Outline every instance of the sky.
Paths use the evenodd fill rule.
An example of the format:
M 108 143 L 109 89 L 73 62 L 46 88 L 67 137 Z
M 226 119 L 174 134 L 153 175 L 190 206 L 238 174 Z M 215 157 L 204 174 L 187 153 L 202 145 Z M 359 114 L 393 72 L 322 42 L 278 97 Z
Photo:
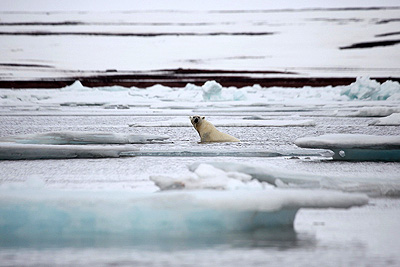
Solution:
M 115 0 L 113 1 L 105 0 L 15 0 L 0 0 L 0 12 L 9 11 L 28 11 L 32 12 L 41 11 L 108 11 L 131 10 L 152 10 L 156 9 L 179 10 L 224 10 L 281 9 L 294 8 L 292 9 L 325 7 L 355 7 L 400 6 L 400 0 L 324 0 L 326 1 L 316 0 L 303 1 L 295 0 L 278 1 L 274 0 L 244 0 L 240 1 L 224 0 L 203 0 L 199 1 L 165 0 Z

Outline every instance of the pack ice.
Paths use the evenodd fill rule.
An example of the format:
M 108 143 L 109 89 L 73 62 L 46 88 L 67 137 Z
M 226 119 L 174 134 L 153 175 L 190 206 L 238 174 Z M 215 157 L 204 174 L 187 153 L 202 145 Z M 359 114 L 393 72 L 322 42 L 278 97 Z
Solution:
M 318 148 L 329 149 L 334 152 L 333 159 L 336 160 L 344 160 L 361 161 L 365 160 L 374 161 L 400 161 L 400 136 L 381 136 L 357 134 L 329 134 L 316 137 L 308 137 L 300 138 L 295 141 L 296 145 L 303 148 Z
M 138 239 L 148 239 L 164 236 L 178 236 L 185 237 L 207 233 L 220 234 L 239 231 L 247 232 L 259 229 L 268 229 L 272 227 L 292 227 L 297 211 L 301 208 L 347 208 L 364 205 L 369 201 L 365 195 L 336 192 L 308 190 L 244 190 L 222 191 L 216 190 L 186 191 L 171 191 L 155 193 L 133 193 L 129 191 L 75 191 L 46 189 L 36 181 L 23 185 L 2 185 L 0 191 L 0 245 L 21 244 L 26 246 L 33 242 L 40 243 L 44 242 L 91 241 L 112 238 L 125 238 L 134 243 Z

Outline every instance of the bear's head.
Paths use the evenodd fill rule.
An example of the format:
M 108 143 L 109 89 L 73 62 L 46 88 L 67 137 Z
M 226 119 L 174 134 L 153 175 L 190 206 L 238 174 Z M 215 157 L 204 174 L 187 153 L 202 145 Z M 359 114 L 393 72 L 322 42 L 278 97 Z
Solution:
M 190 116 L 190 119 L 193 126 L 196 127 L 196 125 L 200 124 L 205 118 L 203 115 L 203 117 L 196 115 L 194 116 Z

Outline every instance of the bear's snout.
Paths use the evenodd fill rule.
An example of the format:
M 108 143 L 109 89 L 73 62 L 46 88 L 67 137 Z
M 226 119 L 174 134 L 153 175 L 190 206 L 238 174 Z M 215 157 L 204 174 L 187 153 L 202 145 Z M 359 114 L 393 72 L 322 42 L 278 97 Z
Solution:
M 194 121 L 194 123 L 198 123 L 199 119 L 197 118 L 195 118 Z

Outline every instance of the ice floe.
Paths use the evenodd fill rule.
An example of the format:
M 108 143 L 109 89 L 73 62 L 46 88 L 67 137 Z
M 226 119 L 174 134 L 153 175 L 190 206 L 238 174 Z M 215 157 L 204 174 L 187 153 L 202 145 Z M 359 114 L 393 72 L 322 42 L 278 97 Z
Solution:
M 327 150 L 317 150 L 313 149 L 307 150 L 304 149 L 300 150 L 292 150 L 278 151 L 280 150 L 272 151 L 265 150 L 257 149 L 259 150 L 241 149 L 208 149 L 178 149 L 156 150 L 146 150 L 144 149 L 126 152 L 122 152 L 120 156 L 139 156 L 162 157 L 282 157 L 286 156 L 301 157 L 299 156 L 331 157 L 333 153 Z
M 217 127 L 304 127 L 315 126 L 315 121 L 311 120 L 250 120 L 244 119 L 242 120 L 212 120 L 213 125 Z M 164 120 L 148 122 L 141 122 L 133 123 L 128 126 L 133 127 L 193 127 L 189 119 L 179 118 L 168 120 Z
M 207 162 L 207 164 L 228 172 L 237 172 L 251 175 L 252 178 L 262 182 L 266 182 L 277 187 L 282 188 L 323 189 L 338 190 L 346 192 L 353 192 L 364 193 L 372 197 L 381 197 L 383 196 L 396 197 L 400 196 L 400 175 L 388 176 L 382 176 L 382 174 L 370 174 L 354 175 L 344 174 L 339 176 L 337 175 L 332 176 L 327 174 L 319 174 L 303 171 L 290 170 L 274 167 L 264 167 L 258 164 L 249 164 L 229 162 Z M 201 163 L 196 163 L 189 166 L 190 171 L 195 171 Z
M 171 191 L 155 193 L 133 193 L 129 191 L 77 191 L 50 189 L 39 186 L 14 186 L 9 184 L 0 186 L 0 245 L 8 245 L 19 242 L 26 245 L 30 242 L 36 242 L 95 241 L 104 238 L 124 238 L 134 242 L 140 239 L 149 239 L 162 236 L 188 236 L 209 233 L 217 234 L 240 231 L 245 232 L 274 227 L 292 227 L 297 211 L 301 208 L 347 208 L 368 204 L 368 199 L 365 195 L 313 190 L 246 190 L 224 191 L 213 190 L 191 191 Z
M 375 121 L 370 123 L 370 125 L 381 126 L 400 126 L 400 113 L 394 113 L 386 117 L 375 120 Z
M 382 117 L 391 115 L 393 113 L 400 113 L 400 107 L 361 107 L 359 110 L 353 113 L 349 114 L 349 116 L 360 117 Z
M 134 150 L 132 147 L 119 146 L 101 145 L 96 146 L 94 145 L 56 145 L 30 144 L 8 143 L 0 143 L 0 160 L 19 160 L 42 159 L 59 159 L 82 158 L 115 158 L 120 157 L 121 153 Z
M 40 144 L 63 145 L 74 145 L 97 144 L 141 144 L 168 140 L 169 137 L 165 136 L 147 135 L 140 135 L 128 134 L 105 132 L 89 132 L 67 131 L 62 131 L 60 132 L 51 132 L 32 134 L 19 135 L 6 137 L 0 137 L 0 142 L 11 142 L 23 144 Z
M 311 148 L 328 149 L 334 151 L 333 159 L 338 160 L 347 160 L 360 161 L 364 160 L 377 161 L 400 161 L 400 136 L 381 136 L 357 134 L 329 134 L 316 137 L 306 137 L 297 139 L 295 142 L 297 146 L 305 148 Z

